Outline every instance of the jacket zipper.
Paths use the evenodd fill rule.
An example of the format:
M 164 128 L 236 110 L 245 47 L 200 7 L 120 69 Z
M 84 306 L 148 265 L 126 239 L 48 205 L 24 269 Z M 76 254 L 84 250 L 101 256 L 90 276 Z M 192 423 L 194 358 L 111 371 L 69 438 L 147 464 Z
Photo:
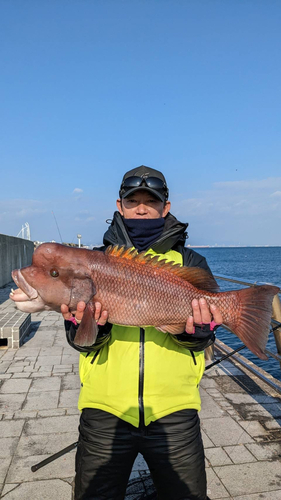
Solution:
M 144 407 L 143 400 L 144 378 L 144 350 L 145 330 L 142 328 L 140 328 L 140 338 L 139 359 L 139 393 L 138 397 L 139 407 L 139 427 L 143 429 L 145 424 L 144 421 Z

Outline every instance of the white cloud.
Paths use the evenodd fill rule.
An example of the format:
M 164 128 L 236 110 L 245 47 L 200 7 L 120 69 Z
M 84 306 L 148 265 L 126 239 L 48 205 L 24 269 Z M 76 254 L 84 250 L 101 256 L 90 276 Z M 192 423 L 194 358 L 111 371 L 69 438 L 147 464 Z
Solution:
M 47 209 L 41 201 L 35 200 L 15 199 L 7 200 L 0 202 L 0 220 L 9 219 L 9 220 L 16 219 L 20 219 L 24 217 L 29 217 L 38 215 L 46 213 Z
M 79 188 L 75 188 L 73 191 L 73 193 L 83 193 L 83 189 Z
M 181 199 L 177 196 L 173 197 L 171 210 L 179 219 L 190 223 L 191 244 L 212 244 L 220 238 L 220 244 L 248 244 L 252 245 L 259 244 L 270 244 L 281 245 L 281 238 L 275 228 L 280 226 L 281 214 L 281 177 L 244 181 L 213 183 L 208 190 L 193 192 L 192 198 Z
M 229 189 L 233 191 L 242 190 L 250 190 L 252 191 L 257 190 L 272 189 L 272 188 L 276 189 L 276 187 L 281 188 L 281 177 L 269 177 L 264 179 L 258 179 L 260 180 L 255 179 L 239 181 L 219 182 L 214 183 L 214 187 L 220 189 Z

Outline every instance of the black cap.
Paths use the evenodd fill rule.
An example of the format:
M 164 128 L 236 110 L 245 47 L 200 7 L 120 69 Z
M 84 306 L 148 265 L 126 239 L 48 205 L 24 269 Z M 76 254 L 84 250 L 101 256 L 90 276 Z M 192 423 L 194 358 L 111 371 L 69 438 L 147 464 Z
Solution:
M 169 193 L 167 186 L 166 180 L 163 174 L 159 171 L 144 165 L 142 165 L 125 173 L 123 177 L 119 193 L 120 198 L 124 198 L 137 191 L 141 189 L 149 192 L 155 196 L 163 202 L 167 201 Z M 138 186 L 133 186 L 133 178 L 131 183 L 132 187 L 130 185 L 126 185 L 125 181 L 133 177 L 137 177 L 143 179 Z M 149 187 L 146 183 L 146 179 L 149 184 L 151 184 Z M 157 184 L 157 178 L 160 181 Z M 156 180 L 153 182 L 154 178 Z

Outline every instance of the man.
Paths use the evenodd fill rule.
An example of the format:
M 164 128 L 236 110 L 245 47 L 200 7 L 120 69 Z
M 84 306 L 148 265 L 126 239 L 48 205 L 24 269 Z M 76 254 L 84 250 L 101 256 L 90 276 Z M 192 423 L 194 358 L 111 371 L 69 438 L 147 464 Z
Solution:
M 96 303 L 95 318 L 99 325 L 99 332 L 95 345 L 89 348 L 83 348 L 74 345 L 73 341 L 86 305 L 80 301 L 73 316 L 64 304 L 61 308 L 65 321 L 67 337 L 70 344 L 81 352 L 80 361 L 81 389 L 78 406 L 81 411 L 79 444 L 76 459 L 75 500 L 97 499 L 123 500 L 134 460 L 139 452 L 143 455 L 148 465 L 160 500 L 206 500 L 206 479 L 203 448 L 198 413 L 200 406 L 199 383 L 204 371 L 204 348 L 214 341 L 213 325 L 222 323 L 221 313 L 216 306 L 208 306 L 204 299 L 192 301 L 193 315 L 187 318 L 185 332 L 177 335 L 161 332 L 152 327 L 140 328 L 108 324 L 108 311 L 102 310 L 102 304 Z M 104 236 L 104 249 L 110 245 L 123 245 L 143 251 L 189 267 L 200 267 L 211 273 L 204 257 L 184 246 L 187 225 L 180 222 L 171 214 L 166 181 L 161 172 L 142 165 L 126 173 L 123 178 L 117 202 L 117 209 L 110 227 Z

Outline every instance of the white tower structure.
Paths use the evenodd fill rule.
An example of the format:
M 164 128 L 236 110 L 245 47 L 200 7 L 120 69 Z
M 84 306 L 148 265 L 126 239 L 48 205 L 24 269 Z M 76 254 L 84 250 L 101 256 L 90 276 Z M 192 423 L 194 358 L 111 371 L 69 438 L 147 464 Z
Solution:
M 18 237 L 29 240 L 30 242 L 30 227 L 28 222 L 26 222 L 25 225 L 22 225 L 22 229 L 20 231 L 17 235 L 17 237 Z

